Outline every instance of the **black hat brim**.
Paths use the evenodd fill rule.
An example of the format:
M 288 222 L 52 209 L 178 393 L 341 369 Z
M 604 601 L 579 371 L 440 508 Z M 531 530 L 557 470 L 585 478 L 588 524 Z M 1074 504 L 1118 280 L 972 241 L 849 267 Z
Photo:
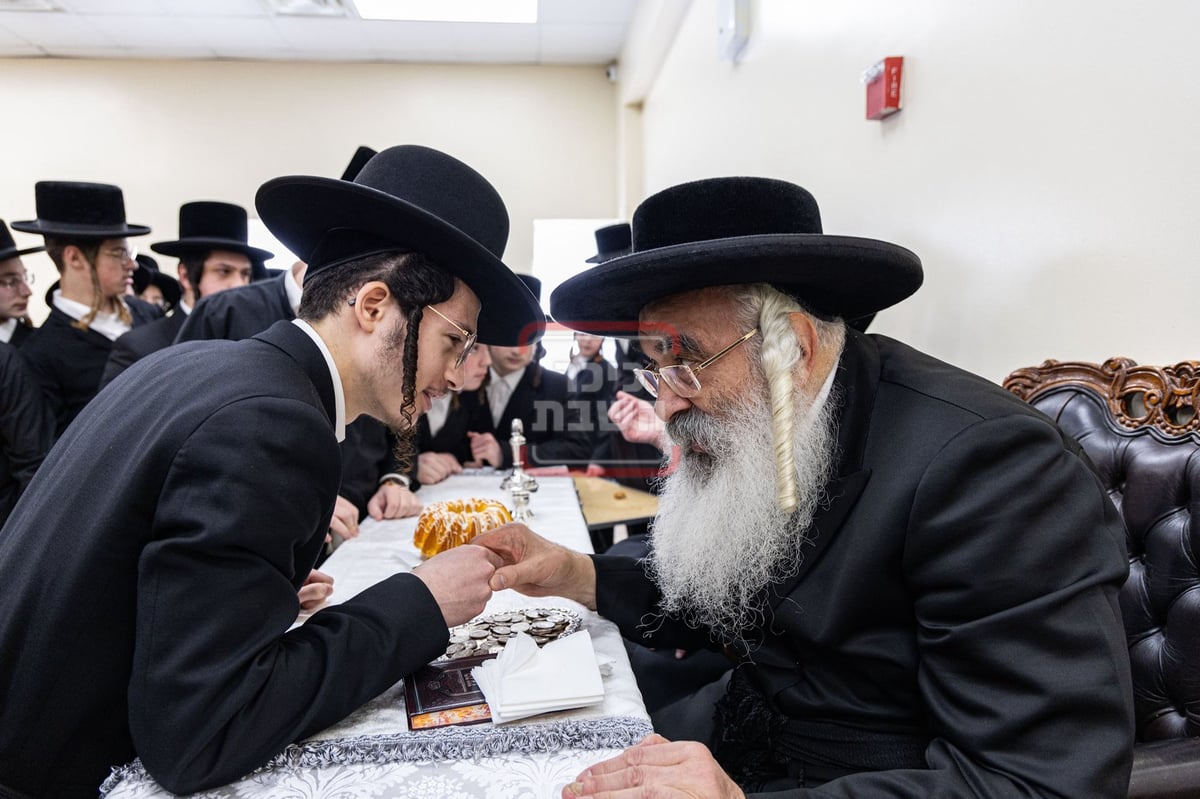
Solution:
M 190 252 L 204 252 L 212 250 L 224 250 L 246 254 L 251 260 L 265 261 L 274 257 L 274 253 L 266 250 L 250 246 L 244 242 L 233 239 L 209 238 L 190 238 L 151 244 L 151 249 L 161 254 L 179 258 Z
M 108 225 L 74 224 L 41 220 L 32 220 L 10 222 L 10 228 L 20 231 L 54 237 L 89 239 L 107 239 L 148 235 L 151 231 L 150 227 L 130 224 Z
M 0 250 L 0 261 L 4 261 L 30 254 L 42 252 L 46 249 L 43 245 L 38 247 L 24 248 L 11 248 Z
M 477 296 L 481 304 L 477 334 L 482 343 L 508 346 L 531 343 L 540 337 L 544 314 L 538 301 L 516 274 L 479 242 L 449 223 L 415 205 L 381 191 L 360 184 L 316 176 L 291 176 L 272 179 L 259 188 L 255 203 L 261 219 L 281 242 L 301 259 L 308 262 L 326 232 L 338 229 L 362 232 L 395 243 L 397 248 L 423 253 L 449 273 L 461 279 Z
M 602 263 L 620 257 L 627 255 L 632 251 L 629 247 L 623 249 L 606 253 L 600 253 L 584 260 L 588 263 Z
M 902 301 L 918 289 L 924 277 L 919 258 L 904 247 L 872 239 L 818 234 L 767 234 L 679 244 L 635 253 L 608 261 L 577 275 L 560 284 L 551 294 L 551 312 L 556 321 L 574 329 L 599 335 L 611 334 L 613 323 L 636 324 L 642 307 L 656 300 L 694 290 L 714 286 L 767 283 L 792 296 L 815 313 L 849 320 L 871 314 Z

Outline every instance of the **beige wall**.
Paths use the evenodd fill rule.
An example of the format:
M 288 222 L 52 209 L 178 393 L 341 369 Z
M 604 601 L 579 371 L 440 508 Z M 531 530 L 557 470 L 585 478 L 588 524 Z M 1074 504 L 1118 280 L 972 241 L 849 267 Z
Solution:
M 0 60 L 0 94 L 7 110 L 0 137 L 4 167 L 0 190 L 0 217 L 8 221 L 34 217 L 34 182 L 45 179 L 85 180 L 116 183 L 124 189 L 128 220 L 154 228 L 139 244 L 176 238 L 178 205 L 194 199 L 220 199 L 253 209 L 254 192 L 263 181 L 284 174 L 340 175 L 359 144 L 377 148 L 414 142 L 442 149 L 474 166 L 496 186 L 510 210 L 511 230 L 505 261 L 518 272 L 529 272 L 534 218 L 611 217 L 617 201 L 615 90 L 600 67 L 522 67 L 50 60 Z M 26 260 L 38 273 L 32 315 L 39 320 L 46 314 L 40 298 L 55 275 L 48 259 L 38 254 Z M 38 245 L 41 239 L 16 232 L 18 245 Z M 174 260 L 163 257 L 159 265 L 173 272 Z
M 674 183 L 713 175 L 754 174 L 790 179 L 810 189 L 821 204 L 826 232 L 883 238 L 913 248 L 925 261 L 926 285 L 913 298 L 879 316 L 874 328 L 997 381 L 1014 368 L 1050 358 L 1096 360 L 1117 354 L 1157 363 L 1200 358 L 1200 264 L 1195 247 L 1200 229 L 1200 86 L 1194 56 L 1200 6 L 1195 0 L 1164 0 L 1134 5 L 1106 0 L 851 0 L 757 0 L 752 3 L 752 34 L 741 64 L 716 59 L 716 0 L 692 0 L 666 59 L 644 96 L 642 152 L 643 195 Z M 904 110 L 890 121 L 865 121 L 860 71 L 885 55 L 905 55 Z M 649 0 L 663 7 L 679 7 L 679 0 Z

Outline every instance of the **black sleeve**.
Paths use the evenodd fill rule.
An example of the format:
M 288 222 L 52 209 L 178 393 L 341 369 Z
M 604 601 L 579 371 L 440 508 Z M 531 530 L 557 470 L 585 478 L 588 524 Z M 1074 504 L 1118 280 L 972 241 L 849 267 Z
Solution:
M 140 357 L 135 348 L 130 345 L 129 335 L 128 333 L 119 337 L 115 340 L 102 374 L 99 388 L 102 389 L 106 386 Z
M 8 345 L 0 345 L 0 446 L 3 450 L 3 459 L 15 489 L 12 498 L 13 503 L 26 488 L 50 447 L 53 433 L 53 420 L 47 410 L 42 393 L 15 349 Z

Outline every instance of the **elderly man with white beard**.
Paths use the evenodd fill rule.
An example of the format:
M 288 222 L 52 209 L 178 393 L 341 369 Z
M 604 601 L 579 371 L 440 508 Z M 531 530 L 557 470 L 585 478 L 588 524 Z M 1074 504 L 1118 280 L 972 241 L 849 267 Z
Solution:
M 1081 449 L 1048 419 L 997 386 L 884 336 L 862 334 L 842 322 L 881 310 L 914 293 L 924 278 L 918 257 L 900 246 L 869 239 L 823 234 L 815 199 L 798 185 L 761 178 L 718 178 L 675 186 L 648 198 L 633 215 L 633 251 L 566 281 L 551 296 L 553 317 L 584 332 L 636 321 L 653 368 L 640 375 L 681 454 L 677 470 L 665 479 L 646 559 L 582 555 L 551 544 L 523 525 L 509 525 L 474 539 L 503 557 L 491 587 L 575 599 L 617 623 L 626 637 L 654 647 L 721 648 L 736 662 L 725 696 L 713 707 L 697 708 L 711 729 L 701 743 L 652 736 L 611 760 L 596 764 L 563 789 L 563 797 L 915 797 L 1124 797 L 1132 763 L 1133 711 L 1128 655 L 1117 596 L 1128 570 L 1122 524 Z

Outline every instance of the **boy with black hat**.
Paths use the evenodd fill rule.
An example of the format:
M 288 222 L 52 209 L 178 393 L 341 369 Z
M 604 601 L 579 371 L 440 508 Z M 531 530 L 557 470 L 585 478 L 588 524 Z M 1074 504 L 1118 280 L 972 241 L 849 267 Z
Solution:
M 550 298 L 554 317 L 574 329 L 600 332 L 615 323 L 636 323 L 652 365 L 638 373 L 681 456 L 663 484 L 648 555 L 643 560 L 569 552 L 513 524 L 474 539 L 506 559 L 492 586 L 576 599 L 616 622 L 627 637 L 658 648 L 722 648 L 736 664 L 729 680 L 652 716 L 659 734 L 580 775 L 563 795 L 742 797 L 744 791 L 783 797 L 1126 797 L 1132 760 L 1134 707 L 1119 592 L 1128 572 L 1122 521 L 1080 447 L 1042 414 L 998 386 L 881 335 L 864 335 L 847 322 L 891 306 L 918 290 L 924 275 L 916 254 L 884 241 L 824 234 L 816 201 L 799 185 L 762 178 L 719 178 L 674 186 L 646 199 L 633 215 L 633 251 L 565 281 Z
M 48 302 L 51 306 L 49 317 L 21 350 L 41 386 L 56 421 L 57 437 L 97 392 L 113 341 L 133 328 L 163 316 L 161 310 L 128 294 L 136 261 L 136 249 L 127 238 L 149 234 L 149 227 L 127 224 L 121 188 L 113 185 L 83 182 L 43 181 L 35 185 L 37 219 L 12 223 L 13 229 L 44 235 L 47 253 L 60 273 L 59 288 L 51 290 Z
M 19 347 L 32 335 L 34 328 L 27 315 L 28 300 L 32 293 L 31 288 L 33 277 L 21 260 L 21 256 L 43 251 L 44 247 L 18 248 L 3 220 L 0 220 L 0 341 Z
M 326 607 L 295 629 L 298 591 L 324 542 L 339 483 L 338 441 L 347 423 L 364 413 L 387 423 L 404 440 L 433 398 L 460 386 L 463 360 L 477 339 L 508 344 L 541 316 L 540 305 L 500 260 L 508 235 L 508 215 L 497 191 L 472 168 L 436 150 L 408 145 L 383 151 L 351 182 L 308 176 L 277 178 L 261 186 L 255 204 L 271 232 L 310 265 L 299 317 L 245 340 L 196 342 L 140 360 L 98 397 L 56 446 L 0 534 L 0 578 L 6 609 L 0 618 L 0 791 L 42 795 L 93 793 L 112 767 L 137 757 L 162 786 L 175 793 L 191 793 L 238 779 L 295 741 L 334 723 L 445 650 L 449 628 L 478 614 L 491 594 L 487 583 L 498 560 L 480 547 L 462 546 L 427 560 L 413 572 L 393 575 L 341 604 Z M 136 442 L 140 457 L 96 467 L 96 457 Z
M 179 306 L 166 318 L 124 335 L 116 341 L 105 368 L 101 386 L 106 385 L 135 361 L 174 342 L 187 317 L 199 299 L 229 289 L 248 285 L 251 281 L 253 263 L 272 259 L 274 253 L 248 245 L 248 215 L 242 207 L 230 203 L 211 201 L 198 201 L 182 204 L 179 213 L 179 239 L 150 245 L 155 252 L 179 258 L 178 273 L 182 293 Z

